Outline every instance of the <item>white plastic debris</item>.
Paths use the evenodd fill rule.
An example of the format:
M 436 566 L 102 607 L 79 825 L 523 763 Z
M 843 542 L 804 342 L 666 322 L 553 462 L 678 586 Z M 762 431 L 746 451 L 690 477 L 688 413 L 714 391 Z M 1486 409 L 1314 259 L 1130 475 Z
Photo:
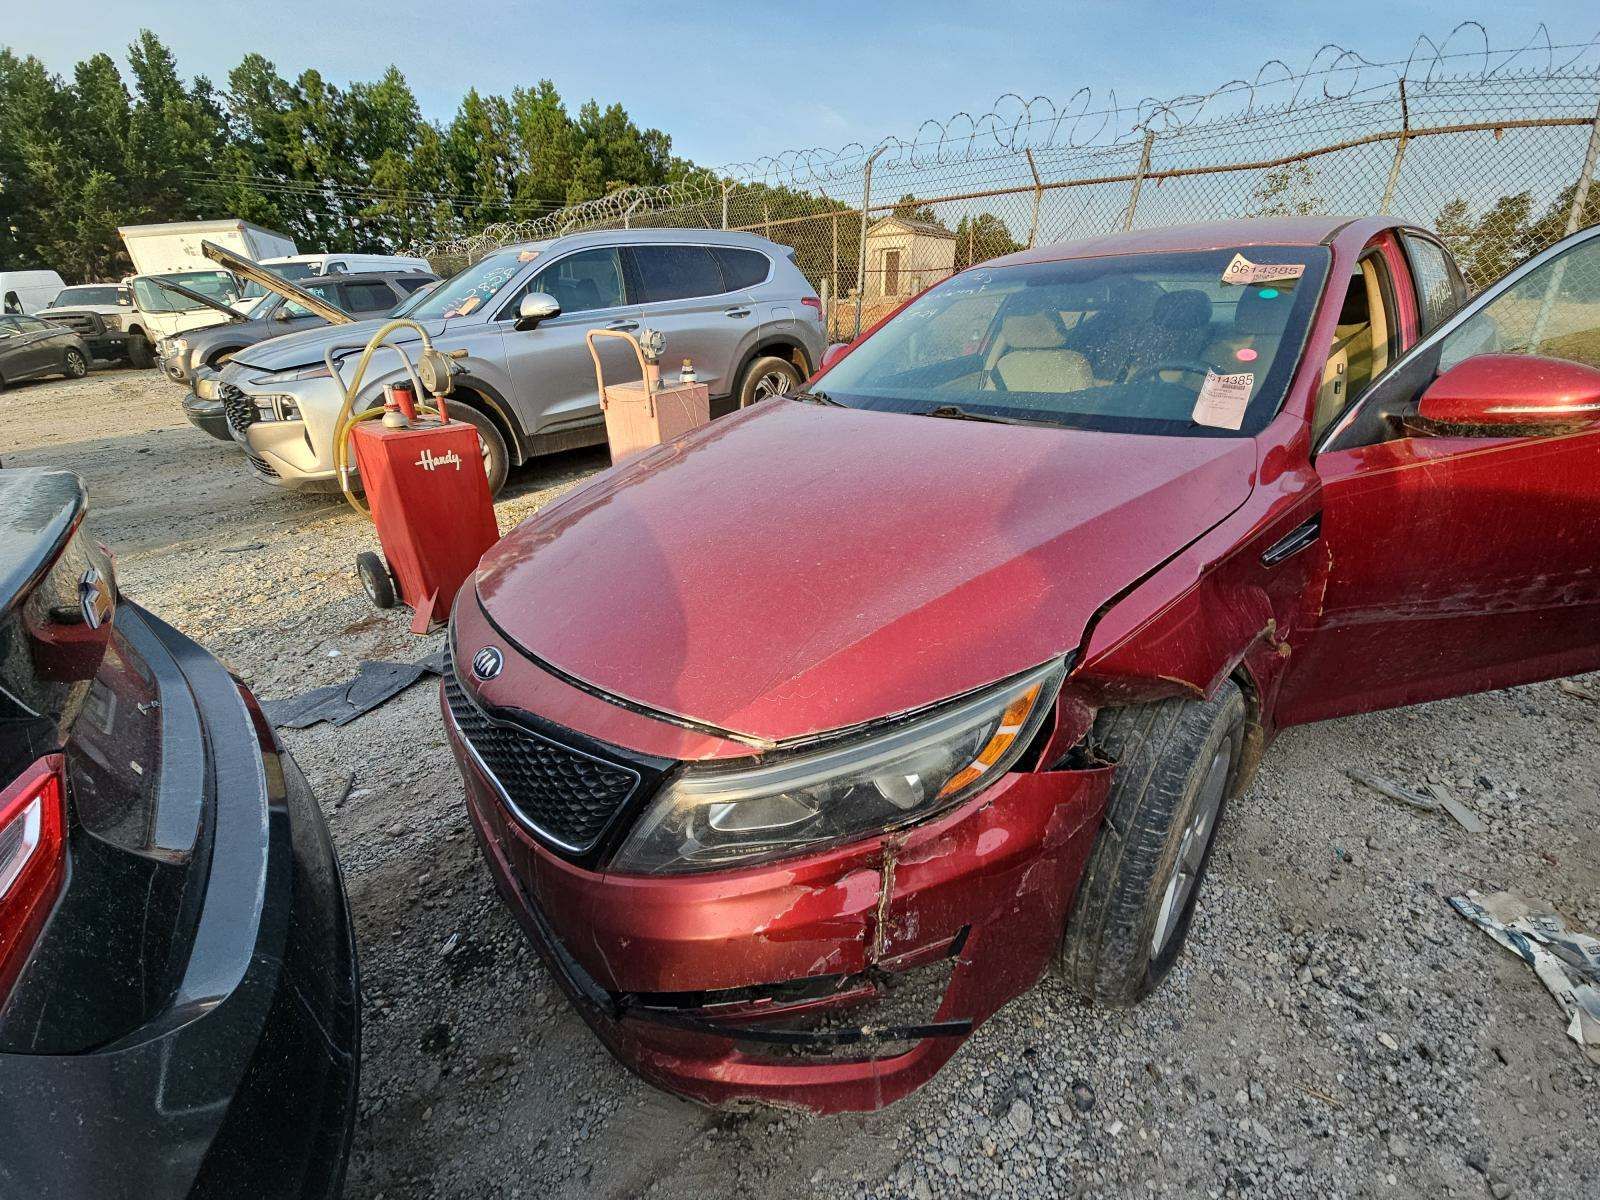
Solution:
M 1450 897 L 1449 904 L 1489 935 L 1530 965 L 1569 1018 L 1568 1033 L 1593 1064 L 1600 1065 L 1600 939 L 1568 929 L 1564 918 L 1548 906 L 1504 891 L 1488 897 L 1469 890 L 1464 896 Z

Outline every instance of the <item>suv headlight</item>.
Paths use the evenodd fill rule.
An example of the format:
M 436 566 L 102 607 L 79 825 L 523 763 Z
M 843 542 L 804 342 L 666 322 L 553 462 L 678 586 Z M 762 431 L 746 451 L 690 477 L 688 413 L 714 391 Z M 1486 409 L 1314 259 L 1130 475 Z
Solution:
M 1027 748 L 1051 706 L 1065 672 L 1065 660 L 1057 660 L 989 689 L 906 719 L 882 732 L 829 748 L 797 752 L 775 762 L 747 767 L 689 767 L 667 786 L 649 807 L 613 860 L 612 870 L 645 874 L 683 872 L 750 865 L 918 822 L 961 803 L 999 778 Z
M 123 328 L 122 317 L 118 314 L 103 314 L 100 318 L 105 329 L 110 330 L 120 330 Z
M 286 395 L 259 395 L 254 398 L 258 414 L 258 420 L 262 422 L 287 421 L 297 421 L 302 418 L 296 399 Z

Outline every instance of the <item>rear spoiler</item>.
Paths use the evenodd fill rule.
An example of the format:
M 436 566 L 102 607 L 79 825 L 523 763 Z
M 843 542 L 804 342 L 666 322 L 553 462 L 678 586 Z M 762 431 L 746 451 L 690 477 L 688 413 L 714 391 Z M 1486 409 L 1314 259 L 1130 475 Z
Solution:
M 202 240 L 201 247 L 203 254 L 239 276 L 257 284 L 267 290 L 289 299 L 334 325 L 354 323 L 355 318 L 344 310 L 310 293 L 252 260 L 208 240 Z

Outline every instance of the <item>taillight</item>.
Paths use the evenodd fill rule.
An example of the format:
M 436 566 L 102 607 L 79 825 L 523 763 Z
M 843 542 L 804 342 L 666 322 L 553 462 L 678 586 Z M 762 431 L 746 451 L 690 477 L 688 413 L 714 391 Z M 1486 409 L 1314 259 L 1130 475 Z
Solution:
M 820 316 L 822 309 L 820 297 L 816 296 L 806 296 L 801 299 L 802 305 L 815 309 Z
M 63 757 L 53 754 L 34 763 L 0 794 L 0 999 L 9 992 L 51 910 L 65 877 L 65 831 Z

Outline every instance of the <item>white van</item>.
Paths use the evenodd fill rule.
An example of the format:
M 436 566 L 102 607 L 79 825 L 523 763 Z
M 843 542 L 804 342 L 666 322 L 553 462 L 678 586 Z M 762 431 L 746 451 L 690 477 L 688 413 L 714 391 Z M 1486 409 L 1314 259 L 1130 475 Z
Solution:
M 321 253 L 317 254 L 300 254 L 260 259 L 260 264 L 270 269 L 280 277 L 293 282 L 312 277 L 343 273 L 366 272 L 396 272 L 415 271 L 432 273 L 432 267 L 426 259 L 414 256 L 354 253 Z
M 58 272 L 47 270 L 16 270 L 12 271 L 0 271 L 0 312 L 7 314 L 33 314 L 49 306 L 66 285 Z

